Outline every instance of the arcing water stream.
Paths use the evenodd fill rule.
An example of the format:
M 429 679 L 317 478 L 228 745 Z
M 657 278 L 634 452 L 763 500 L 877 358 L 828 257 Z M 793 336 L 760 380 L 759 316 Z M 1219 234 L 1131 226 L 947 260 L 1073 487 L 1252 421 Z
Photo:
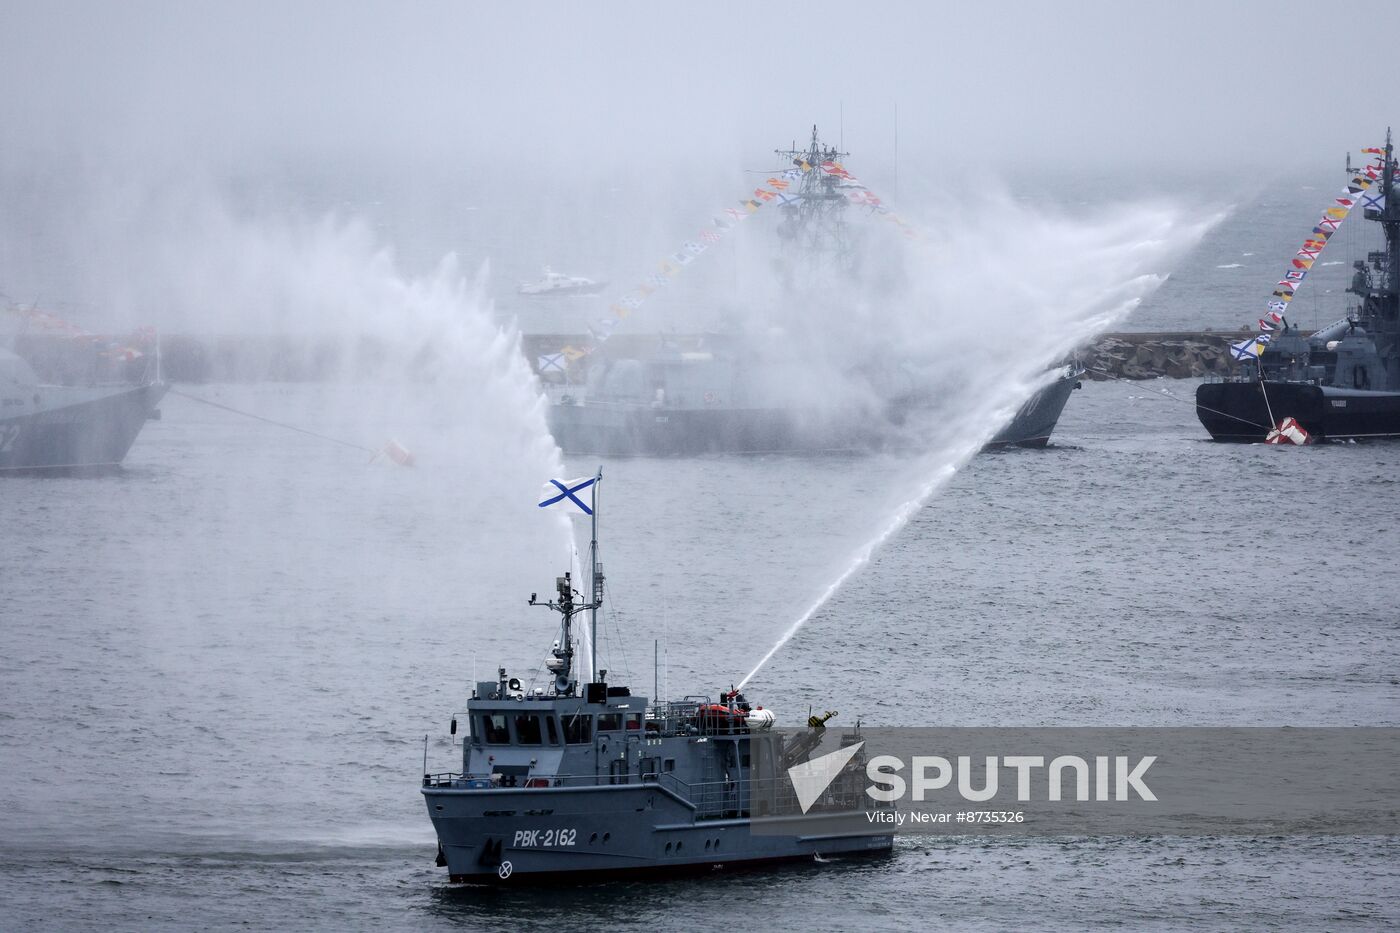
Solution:
M 1124 316 L 1164 280 L 1171 263 L 1196 243 L 1219 217 L 1187 218 L 1174 209 L 1136 206 L 1099 218 L 1057 216 L 1027 209 L 1004 198 L 949 209 L 949 215 L 972 218 L 947 242 L 911 244 L 905 267 L 916 269 L 906 292 L 885 304 L 879 322 L 884 346 L 916 355 L 921 370 L 934 376 L 929 386 L 939 395 L 937 409 L 913 436 L 927 438 L 927 445 L 875 532 L 856 547 L 848 561 L 799 617 L 786 627 L 738 685 L 745 686 L 909 520 L 1006 422 L 1023 400 L 1052 377 L 1046 369 Z M 828 341 L 857 342 L 848 308 L 861 307 L 861 295 L 847 294 L 827 316 L 826 326 L 808 329 Z M 807 301 L 802 312 L 808 315 L 814 303 Z

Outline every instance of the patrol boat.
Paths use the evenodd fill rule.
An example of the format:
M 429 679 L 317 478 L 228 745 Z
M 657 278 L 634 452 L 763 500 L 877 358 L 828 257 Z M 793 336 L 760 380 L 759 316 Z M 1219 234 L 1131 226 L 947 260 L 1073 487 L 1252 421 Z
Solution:
M 835 855 L 882 855 L 891 851 L 892 835 L 849 828 L 837 832 L 824 817 L 854 815 L 863 826 L 880 825 L 860 816 L 881 807 L 864 795 L 863 756 L 854 754 L 843 780 L 834 780 L 819 803 L 784 821 L 791 834 L 773 832 L 773 813 L 794 813 L 793 788 L 783 768 L 817 746 L 829 714 L 810 718 L 808 731 L 793 738 L 772 732 L 775 716 L 734 690 L 671 701 L 653 700 L 607 680 L 607 671 L 597 669 L 597 610 L 604 597 L 604 575 L 598 559 L 597 496 L 601 472 L 592 481 L 593 539 L 590 546 L 590 579 L 582 592 L 568 571 L 556 580 L 554 597 L 543 602 L 531 593 L 529 606 L 549 608 L 560 616 L 559 636 L 543 663 L 549 684 L 532 688 L 501 668 L 496 679 L 477 683 L 469 701 L 460 771 L 423 774 L 422 792 L 439 840 L 438 863 L 455 883 L 512 884 L 624 879 L 638 876 L 723 871 L 785 861 L 812 861 Z M 587 611 L 590 635 L 586 658 L 575 642 L 575 618 Z M 587 660 L 596 677 L 580 683 L 576 662 Z M 855 733 L 840 737 L 846 746 L 862 741 Z M 766 742 L 764 754 L 751 757 L 751 747 Z M 814 831 L 802 832 L 809 817 Z
M 1367 207 L 1364 218 L 1382 225 L 1386 247 L 1354 262 L 1355 273 L 1347 292 L 1358 295 L 1359 305 L 1347 318 L 1306 336 L 1284 320 L 1282 330 L 1268 342 L 1252 372 L 1197 387 L 1197 416 L 1215 441 L 1264 442 L 1275 425 L 1291 417 L 1315 440 L 1400 437 L 1400 201 L 1395 192 L 1397 165 L 1388 131 L 1380 180 L 1383 207 Z

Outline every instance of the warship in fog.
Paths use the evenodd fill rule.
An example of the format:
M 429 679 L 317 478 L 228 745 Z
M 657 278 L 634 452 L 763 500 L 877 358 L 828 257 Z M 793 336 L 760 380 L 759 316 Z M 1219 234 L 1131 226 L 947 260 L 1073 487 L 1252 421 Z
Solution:
M 547 412 L 551 432 L 565 452 L 617 456 L 710 453 L 854 450 L 907 445 L 913 440 L 902 430 L 921 415 L 936 415 L 944 394 L 917 375 L 911 361 L 884 359 L 869 372 L 852 374 L 872 389 L 874 400 L 858 408 L 830 407 L 784 388 L 812 382 L 799 364 L 784 364 L 732 337 L 709 336 L 700 347 L 680 349 L 663 341 L 647 356 L 611 356 L 604 349 L 590 366 L 586 384 L 558 396 Z M 802 272 L 850 274 L 859 262 L 847 216 L 852 206 L 847 173 L 804 170 L 796 187 L 782 196 L 777 233 L 786 254 L 784 277 L 790 280 Z M 989 444 L 1045 447 L 1083 370 L 1067 364 L 1059 375 L 1028 399 Z M 822 143 L 815 125 L 807 147 L 775 150 L 776 155 L 793 166 L 838 165 L 849 154 Z
M 1393 145 L 1388 131 L 1380 180 L 1383 207 L 1364 209 L 1364 219 L 1381 224 L 1385 239 L 1384 248 L 1354 262 L 1355 273 L 1348 291 L 1359 297 L 1359 306 L 1347 317 L 1306 337 L 1284 319 L 1281 331 L 1270 340 L 1251 371 L 1222 381 L 1203 383 L 1196 391 L 1197 416 L 1215 441 L 1264 442 L 1276 425 L 1291 417 L 1315 440 L 1400 437 L 1400 200 L 1395 195 L 1396 163 Z
M 0 473 L 113 469 L 120 465 L 147 420 L 155 416 L 157 406 L 167 388 L 158 378 L 140 383 L 95 383 L 87 386 L 43 383 L 27 361 L 12 351 L 0 347 Z
M 589 578 L 582 593 L 569 572 L 556 580 L 555 597 L 542 603 L 532 593 L 528 605 L 547 607 L 560 615 L 559 635 L 538 674 L 544 686 L 527 685 L 501 668 L 495 680 L 476 683 L 467 707 L 460 772 L 424 773 L 421 790 L 439 841 L 438 861 L 452 881 L 512 885 L 555 881 L 610 880 L 649 875 L 712 872 L 835 855 L 882 855 L 892 848 L 891 834 L 832 830 L 829 824 L 805 833 L 806 807 L 779 833 L 753 833 L 755 819 L 766 819 L 795 793 L 783 768 L 818 745 L 830 714 L 810 717 L 807 731 L 791 737 L 773 733 L 774 713 L 751 704 L 736 690 L 666 701 L 633 694 L 628 686 L 610 683 L 597 665 L 597 610 L 604 597 L 604 575 L 598 559 L 597 512 L 599 474 L 589 482 L 559 487 L 575 498 L 588 486 L 593 526 Z M 834 780 L 809 816 L 816 819 L 842 814 L 860 816 L 881 807 L 863 794 L 863 760 L 858 746 L 845 780 Z M 589 613 L 587 652 L 576 641 L 576 616 Z M 751 758 L 751 746 L 759 741 L 775 751 Z M 845 746 L 862 741 L 854 732 L 840 739 Z M 579 680 L 580 662 L 587 662 L 585 683 Z

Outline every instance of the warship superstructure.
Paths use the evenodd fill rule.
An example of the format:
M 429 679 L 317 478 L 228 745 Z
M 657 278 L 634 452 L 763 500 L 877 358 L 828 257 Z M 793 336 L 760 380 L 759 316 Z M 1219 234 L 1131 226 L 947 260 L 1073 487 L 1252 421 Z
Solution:
M 543 664 L 544 685 L 532 686 L 500 669 L 495 679 L 476 683 L 469 702 L 459 771 L 423 774 L 422 792 L 439 840 L 438 862 L 453 881 L 495 884 L 616 879 L 655 874 L 709 872 L 835 855 L 886 854 L 893 844 L 889 833 L 804 831 L 807 808 L 791 820 L 791 832 L 752 832 L 755 819 L 765 819 L 773 801 L 783 802 L 794 791 L 782 767 L 817 743 L 775 734 L 773 712 L 751 704 L 735 689 L 665 701 L 634 694 L 628 686 L 611 683 L 597 665 L 597 611 L 605 593 L 597 541 L 597 490 L 601 473 L 591 483 L 593 526 L 589 573 L 582 586 L 568 572 L 556 580 L 553 596 L 543 601 L 531 594 L 529 606 L 550 608 L 560 616 L 559 634 Z M 876 809 L 859 783 L 836 780 L 810 814 L 813 819 Z M 750 759 L 752 742 L 777 742 L 777 753 Z M 811 717 L 807 735 L 820 736 L 829 715 Z M 580 644 L 577 617 L 588 613 L 586 649 Z M 864 763 L 856 757 L 852 773 Z
M 1400 199 L 1395 195 L 1397 166 L 1391 137 L 1388 131 L 1379 183 L 1383 207 L 1366 207 L 1363 218 L 1381 225 L 1386 245 L 1354 263 L 1354 276 L 1348 289 L 1360 302 L 1348 317 L 1306 336 L 1285 319 L 1256 360 L 1242 363 L 1243 371 L 1223 381 L 1203 383 L 1196 392 L 1198 419 L 1216 441 L 1263 442 L 1284 419 L 1294 419 L 1314 440 L 1334 440 L 1400 437 Z

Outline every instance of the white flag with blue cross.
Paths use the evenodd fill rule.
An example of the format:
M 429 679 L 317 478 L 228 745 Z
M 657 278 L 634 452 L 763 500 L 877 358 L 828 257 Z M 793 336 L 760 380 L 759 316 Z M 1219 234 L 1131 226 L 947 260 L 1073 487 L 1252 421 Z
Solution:
M 565 480 L 552 479 L 544 484 L 538 506 L 540 508 L 557 508 L 578 514 L 593 515 L 592 496 L 593 488 L 597 481 L 597 476 Z

